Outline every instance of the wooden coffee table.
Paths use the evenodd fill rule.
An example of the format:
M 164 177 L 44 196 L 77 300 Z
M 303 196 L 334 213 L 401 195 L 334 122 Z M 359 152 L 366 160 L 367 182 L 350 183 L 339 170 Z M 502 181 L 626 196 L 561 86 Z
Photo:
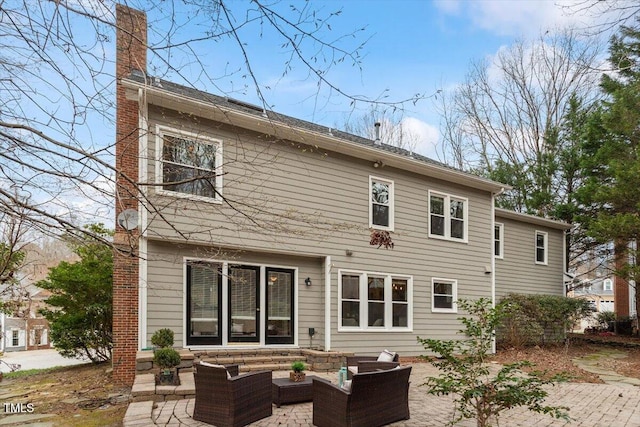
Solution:
M 296 382 L 291 381 L 289 378 L 276 378 L 272 380 L 272 399 L 278 408 L 283 404 L 313 401 L 312 400 L 312 387 L 313 379 L 318 377 L 307 375 L 304 381 Z

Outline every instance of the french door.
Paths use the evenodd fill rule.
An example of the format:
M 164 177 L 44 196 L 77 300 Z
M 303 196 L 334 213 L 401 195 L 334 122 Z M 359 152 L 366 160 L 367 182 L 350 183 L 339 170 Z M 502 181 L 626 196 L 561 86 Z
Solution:
M 259 342 L 260 334 L 260 267 L 254 266 L 229 266 L 228 275 L 228 342 Z
M 293 269 L 228 264 L 226 272 L 222 263 L 191 261 L 187 263 L 186 301 L 187 305 L 187 345 L 222 345 L 223 341 L 223 328 L 226 329 L 226 343 L 260 343 L 262 338 L 266 344 L 293 344 L 295 336 L 294 311 L 295 273 Z M 223 313 L 226 313 L 226 322 L 223 323 Z M 223 302 L 223 288 L 226 295 Z
M 267 282 L 266 291 L 266 321 L 267 331 L 265 339 L 267 344 L 294 344 L 294 292 L 295 288 L 294 283 L 294 270 L 273 268 L 266 268 L 266 275 Z
M 187 290 L 186 294 L 187 314 L 187 345 L 220 345 L 222 341 L 221 327 L 222 323 L 222 286 L 222 264 L 199 262 L 188 262 L 187 267 Z

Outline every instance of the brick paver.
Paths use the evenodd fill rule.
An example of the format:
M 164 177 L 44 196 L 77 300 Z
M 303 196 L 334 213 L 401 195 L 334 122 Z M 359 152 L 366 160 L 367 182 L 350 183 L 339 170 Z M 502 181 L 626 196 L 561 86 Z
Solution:
M 640 427 L 640 387 L 631 387 L 627 385 L 579 383 L 563 383 L 549 388 L 548 404 L 570 407 L 571 423 L 561 420 L 557 420 L 547 415 L 534 413 L 522 408 L 517 408 L 504 412 L 500 419 L 500 426 L 552 427 L 569 425 L 587 427 Z M 453 418 L 453 398 L 449 396 L 434 396 L 427 394 L 426 388 L 421 387 L 427 377 L 437 375 L 437 371 L 432 365 L 425 363 L 413 364 L 409 397 L 411 419 L 390 424 L 399 427 L 436 427 L 444 425 Z M 172 401 L 158 402 L 156 407 L 148 413 L 145 424 L 140 424 L 140 406 L 135 407 L 135 417 L 130 417 L 133 403 L 131 404 L 124 421 L 124 426 L 157 426 L 204 427 L 209 425 L 192 420 L 193 406 L 193 398 Z M 252 427 L 269 427 L 273 426 L 290 427 L 311 426 L 313 403 L 309 402 L 273 407 L 273 416 L 251 424 Z M 475 420 L 465 420 L 456 425 L 462 427 L 475 427 Z M 314 373 L 312 374 L 336 381 L 337 374 Z M 288 372 L 274 371 L 274 377 L 286 376 Z

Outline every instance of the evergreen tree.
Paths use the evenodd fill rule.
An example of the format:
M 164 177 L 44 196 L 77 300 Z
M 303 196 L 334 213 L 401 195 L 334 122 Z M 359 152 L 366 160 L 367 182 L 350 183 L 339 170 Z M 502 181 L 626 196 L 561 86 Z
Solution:
M 580 193 L 586 215 L 581 220 L 591 237 L 601 244 L 614 244 L 616 264 L 614 273 L 633 284 L 640 284 L 640 266 L 638 262 L 640 233 L 640 48 L 640 25 L 634 27 L 621 27 L 620 33 L 611 38 L 609 62 L 615 67 L 615 73 L 602 76 L 601 87 L 607 97 L 592 114 L 587 128 L 588 136 L 583 146 L 584 156 L 582 166 L 586 184 Z M 640 306 L 640 292 L 636 292 L 636 307 Z
M 112 345 L 112 286 L 113 256 L 111 247 L 91 237 L 72 237 L 69 242 L 74 248 L 74 252 L 80 257 L 80 261 L 69 263 L 64 261 L 50 270 L 47 278 L 36 285 L 52 292 L 52 296 L 45 301 L 54 308 L 41 311 L 50 323 L 51 339 L 62 356 L 69 357 L 85 356 L 95 363 L 110 360 Z M 108 239 L 111 233 L 99 224 L 89 226 L 91 234 L 99 235 L 103 239 Z

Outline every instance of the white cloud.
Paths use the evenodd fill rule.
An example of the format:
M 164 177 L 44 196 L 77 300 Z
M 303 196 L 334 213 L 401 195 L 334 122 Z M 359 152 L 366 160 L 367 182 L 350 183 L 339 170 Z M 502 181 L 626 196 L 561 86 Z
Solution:
M 435 7 L 446 15 L 465 17 L 476 27 L 501 36 L 533 36 L 542 31 L 559 27 L 572 26 L 583 27 L 594 23 L 598 17 L 577 12 L 576 8 L 570 7 L 577 4 L 578 0 L 561 0 L 553 1 L 547 0 L 511 1 L 477 0 L 467 2 L 441 0 L 434 2 Z
M 410 136 L 411 144 L 411 149 L 417 153 L 431 158 L 435 158 L 436 152 L 436 147 L 439 137 L 439 132 L 438 128 L 427 123 L 419 119 L 412 117 L 407 117 L 402 119 L 401 124 L 404 133 Z

